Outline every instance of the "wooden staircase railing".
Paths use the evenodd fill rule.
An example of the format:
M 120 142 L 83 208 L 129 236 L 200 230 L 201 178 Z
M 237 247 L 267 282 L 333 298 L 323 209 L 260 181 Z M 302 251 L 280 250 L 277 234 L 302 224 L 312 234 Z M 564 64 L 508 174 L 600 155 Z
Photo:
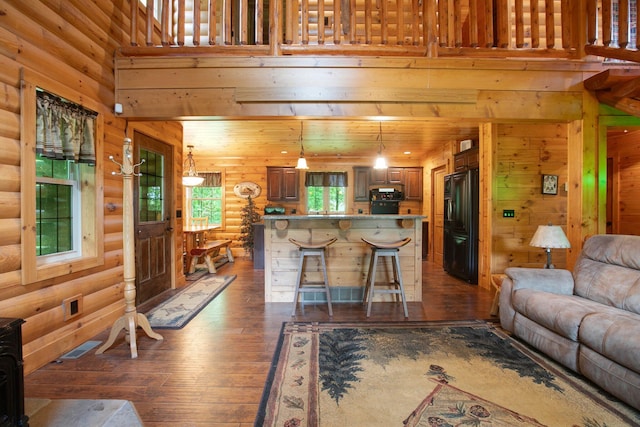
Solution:
M 210 0 L 202 7 L 200 1 L 186 0 L 155 0 L 160 10 L 154 9 L 154 0 L 147 0 L 146 8 L 132 0 L 130 46 L 121 48 L 124 55 L 158 55 L 213 52 L 217 54 L 320 55 L 379 55 L 489 57 L 530 57 L 580 59 L 593 55 L 640 62 L 635 45 L 635 30 L 639 21 L 634 2 L 627 0 L 617 0 L 617 8 L 612 0 L 589 0 L 577 2 L 570 0 Z

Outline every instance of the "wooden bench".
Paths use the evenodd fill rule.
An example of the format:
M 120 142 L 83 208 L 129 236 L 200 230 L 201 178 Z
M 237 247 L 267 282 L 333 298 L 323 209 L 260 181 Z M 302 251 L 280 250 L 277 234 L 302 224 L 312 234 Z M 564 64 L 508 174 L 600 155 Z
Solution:
M 189 268 L 189 275 L 195 272 L 196 268 L 207 268 L 210 273 L 216 273 L 216 261 L 220 266 L 228 262 L 234 262 L 233 256 L 230 246 L 232 242 L 231 240 L 217 240 L 213 241 L 208 241 L 201 247 L 191 249 L 190 253 L 191 257 L 191 262 Z M 225 249 L 224 253 L 220 253 L 222 249 Z

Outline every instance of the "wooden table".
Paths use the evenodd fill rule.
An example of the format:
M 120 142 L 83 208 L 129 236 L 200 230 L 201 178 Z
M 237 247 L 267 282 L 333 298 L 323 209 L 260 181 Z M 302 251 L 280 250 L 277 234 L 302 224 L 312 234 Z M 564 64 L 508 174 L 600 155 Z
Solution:
M 491 284 L 495 291 L 496 292 L 494 298 L 491 308 L 490 312 L 491 316 L 497 316 L 499 313 L 499 303 L 501 287 L 503 281 L 507 276 L 504 274 L 491 274 Z
M 203 245 L 207 238 L 206 234 L 220 227 L 218 225 L 198 226 L 190 226 L 183 226 L 185 263 L 187 270 L 191 263 L 191 249 L 199 247 Z

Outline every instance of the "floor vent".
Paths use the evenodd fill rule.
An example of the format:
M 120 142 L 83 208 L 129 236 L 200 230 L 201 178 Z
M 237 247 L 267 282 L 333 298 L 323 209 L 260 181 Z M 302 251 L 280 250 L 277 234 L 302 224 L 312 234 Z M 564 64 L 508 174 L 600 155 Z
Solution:
M 101 343 L 101 341 L 87 341 L 64 355 L 59 358 L 61 359 L 77 359 Z

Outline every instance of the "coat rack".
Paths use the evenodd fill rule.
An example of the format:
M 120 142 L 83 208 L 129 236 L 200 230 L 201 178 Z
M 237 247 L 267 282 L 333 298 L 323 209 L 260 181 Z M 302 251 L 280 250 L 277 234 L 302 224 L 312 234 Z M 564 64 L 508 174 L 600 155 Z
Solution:
M 157 340 L 163 340 L 162 336 L 153 331 L 147 318 L 142 314 L 137 312 L 135 304 L 136 295 L 135 280 L 135 257 L 133 203 L 133 177 L 142 175 L 133 171 L 144 162 L 133 165 L 131 150 L 131 139 L 125 136 L 123 147 L 123 163 L 121 164 L 114 160 L 112 155 L 108 159 L 120 166 L 121 173 L 111 172 L 115 175 L 118 174 L 123 176 L 123 242 L 124 284 L 125 314 L 115 321 L 108 338 L 104 345 L 97 350 L 95 354 L 101 354 L 114 343 L 120 331 L 124 329 L 126 334 L 125 339 L 130 342 L 131 358 L 137 358 L 136 330 L 139 325 L 148 336 Z

